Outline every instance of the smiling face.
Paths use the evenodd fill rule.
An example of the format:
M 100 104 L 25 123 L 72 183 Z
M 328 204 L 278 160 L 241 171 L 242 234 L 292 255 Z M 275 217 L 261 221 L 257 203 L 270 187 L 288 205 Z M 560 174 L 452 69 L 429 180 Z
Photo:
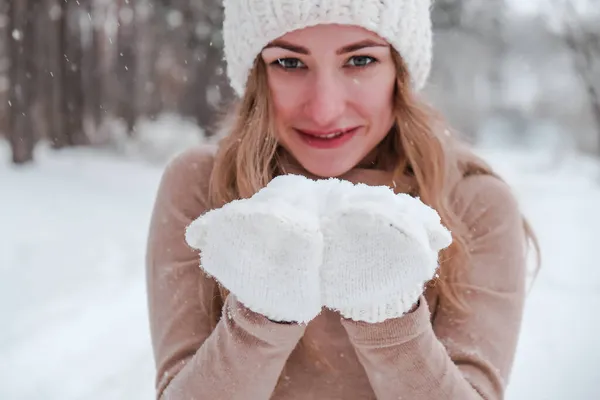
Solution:
M 332 177 L 342 175 L 363 161 L 385 137 L 393 125 L 393 97 L 396 78 L 396 69 L 388 43 L 377 35 L 360 27 L 340 25 L 319 25 L 291 32 L 270 43 L 260 54 L 267 67 L 268 84 L 273 103 L 278 141 L 308 172 L 321 177 Z

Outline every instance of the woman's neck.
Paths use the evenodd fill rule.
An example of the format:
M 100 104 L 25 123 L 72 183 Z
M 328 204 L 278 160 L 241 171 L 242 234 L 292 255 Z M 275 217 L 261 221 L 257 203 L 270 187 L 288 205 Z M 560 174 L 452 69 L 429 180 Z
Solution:
M 403 174 L 394 177 L 395 167 L 401 163 L 398 159 L 393 164 L 378 157 L 378 149 L 374 149 L 371 153 L 352 169 L 337 178 L 347 180 L 353 183 L 361 183 L 373 186 L 387 186 L 392 188 L 395 192 L 412 193 L 416 187 L 415 178 L 407 174 Z M 308 171 L 284 148 L 280 147 L 277 153 L 278 161 L 277 175 L 286 174 L 296 174 L 305 176 L 308 178 L 316 180 L 325 178 L 314 175 Z

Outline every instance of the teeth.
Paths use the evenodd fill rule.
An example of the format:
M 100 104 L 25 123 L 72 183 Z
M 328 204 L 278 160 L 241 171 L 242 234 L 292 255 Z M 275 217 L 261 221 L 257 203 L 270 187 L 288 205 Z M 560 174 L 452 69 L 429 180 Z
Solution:
M 330 139 L 338 137 L 342 135 L 344 133 L 342 132 L 336 132 L 331 134 L 323 136 L 322 137 L 326 139 Z

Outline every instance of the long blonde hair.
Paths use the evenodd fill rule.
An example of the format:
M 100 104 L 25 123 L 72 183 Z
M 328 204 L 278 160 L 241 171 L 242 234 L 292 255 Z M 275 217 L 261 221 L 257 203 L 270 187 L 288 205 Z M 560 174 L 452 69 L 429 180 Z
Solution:
M 443 223 L 453 232 L 453 244 L 440 254 L 440 268 L 437 278 L 431 282 L 439 291 L 440 299 L 446 307 L 451 307 L 460 312 L 468 312 L 468 307 L 455 284 L 460 270 L 469 267 L 468 237 L 462 222 L 448 204 L 450 187 L 448 176 L 453 170 L 464 176 L 474 174 L 486 174 L 497 176 L 489 166 L 475 158 L 467 163 L 459 163 L 451 154 L 450 148 L 457 140 L 448 134 L 442 121 L 432 109 L 419 100 L 410 87 L 409 75 L 400 55 L 392 49 L 394 62 L 397 68 L 397 78 L 394 102 L 395 125 L 378 148 L 379 158 L 394 163 L 394 176 L 410 174 L 416 183 L 412 195 L 418 195 L 422 201 L 437 210 Z M 211 176 L 209 188 L 209 200 L 212 207 L 219 207 L 235 199 L 251 197 L 281 171 L 278 156 L 278 145 L 274 129 L 270 92 L 268 87 L 266 66 L 260 55 L 256 60 L 248 81 L 245 95 L 230 115 L 228 135 L 222 140 Z M 223 288 L 219 288 L 212 307 L 217 322 L 226 292 Z M 539 252 L 536 240 L 528 223 L 523 220 L 526 235 Z

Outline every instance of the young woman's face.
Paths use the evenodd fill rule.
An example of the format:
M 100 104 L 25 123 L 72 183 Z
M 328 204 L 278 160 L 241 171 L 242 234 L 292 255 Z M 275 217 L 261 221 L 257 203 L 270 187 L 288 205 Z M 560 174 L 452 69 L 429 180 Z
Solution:
M 388 43 L 377 35 L 359 27 L 336 25 L 319 25 L 291 32 L 270 43 L 262 52 L 262 58 L 267 66 L 268 82 L 274 105 L 278 140 L 305 169 L 317 176 L 330 177 L 342 175 L 364 160 L 387 134 L 393 125 L 392 105 L 396 71 Z

